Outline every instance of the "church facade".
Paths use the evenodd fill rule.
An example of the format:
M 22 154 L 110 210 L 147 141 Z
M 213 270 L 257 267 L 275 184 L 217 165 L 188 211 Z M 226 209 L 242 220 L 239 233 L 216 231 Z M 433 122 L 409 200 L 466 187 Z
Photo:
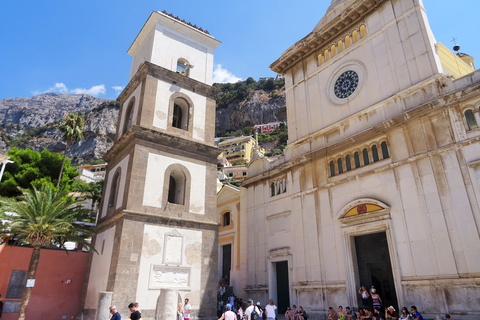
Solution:
M 188 298 L 192 307 L 192 318 L 215 316 L 216 291 L 218 225 L 216 211 L 216 158 L 219 152 L 214 146 L 215 100 L 212 84 L 213 64 L 213 51 L 221 43 L 204 30 L 163 12 L 153 12 L 127 52 L 133 57 L 129 83 L 117 99 L 121 105 L 118 122 L 116 143 L 104 157 L 108 163 L 102 199 L 98 215 L 94 245 L 96 252 L 92 252 L 84 300 L 84 319 L 107 319 L 109 305 L 113 304 L 126 319 L 130 313 L 127 307 L 130 302 L 139 302 L 143 319 L 175 319 L 177 304 Z M 111 300 L 104 306 L 98 301 L 103 292 L 110 293 Z M 165 301 L 173 305 L 172 314 L 165 315 Z
M 260 301 L 274 300 L 281 314 L 289 304 L 301 305 L 314 317 L 324 317 L 329 307 L 361 306 L 359 286 L 375 287 L 385 306 L 401 307 L 415 305 L 422 314 L 432 316 L 448 313 L 462 315 L 460 319 L 477 319 L 480 314 L 480 235 L 480 116 L 480 72 L 474 70 L 473 59 L 465 55 L 456 55 L 435 41 L 421 0 L 333 0 L 325 15 L 311 33 L 288 49 L 271 65 L 271 69 L 285 76 L 289 141 L 283 157 L 274 161 L 261 157 L 250 162 L 248 176 L 240 192 L 240 220 L 233 216 L 238 234 L 232 238 L 233 278 L 236 295 Z

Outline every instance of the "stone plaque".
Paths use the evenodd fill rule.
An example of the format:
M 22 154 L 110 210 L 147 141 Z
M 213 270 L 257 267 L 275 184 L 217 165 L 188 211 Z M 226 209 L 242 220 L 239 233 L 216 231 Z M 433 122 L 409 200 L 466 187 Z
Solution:
M 189 289 L 190 268 L 186 267 L 176 267 L 156 265 L 152 265 L 150 274 L 149 285 L 149 289 L 172 288 Z
M 163 263 L 169 265 L 169 264 L 178 265 L 182 265 L 183 247 L 183 237 L 178 231 L 174 229 L 171 233 L 166 233 L 165 235 L 164 248 Z

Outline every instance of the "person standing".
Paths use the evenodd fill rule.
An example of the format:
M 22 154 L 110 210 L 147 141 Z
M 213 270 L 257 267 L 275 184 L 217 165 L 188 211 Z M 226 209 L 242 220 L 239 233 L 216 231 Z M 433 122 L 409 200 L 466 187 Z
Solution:
M 222 314 L 222 316 L 217 320 L 236 320 L 236 316 L 235 312 L 231 311 L 232 307 L 230 304 L 227 304 L 226 307 L 226 312 Z
M 121 316 L 117 310 L 116 306 L 114 304 L 112 307 L 111 305 L 109 309 L 112 316 L 110 320 L 121 320 Z
M 376 290 L 373 285 L 370 289 L 370 293 L 372 300 L 373 304 L 373 308 L 381 308 L 383 302 L 382 301 L 380 297 L 376 292 Z
M 249 299 L 247 303 L 248 306 L 245 311 L 245 320 L 260 320 L 260 310 L 257 308 L 259 307 L 254 306 L 254 303 L 252 299 Z M 251 314 L 255 311 L 256 315 L 255 317 Z
M 266 318 L 271 320 L 276 318 L 276 314 L 277 308 L 274 304 L 273 300 L 271 299 L 270 299 L 268 304 L 265 308 Z
M 189 320 L 190 319 L 191 311 L 191 305 L 189 303 L 189 299 L 187 298 L 185 298 L 185 303 L 183 307 L 183 315 L 185 320 Z
M 364 286 L 361 286 L 359 290 L 358 289 L 358 294 L 360 294 L 362 299 L 362 304 L 364 308 L 368 306 L 369 306 L 368 300 L 369 296 L 369 294 L 365 288 Z

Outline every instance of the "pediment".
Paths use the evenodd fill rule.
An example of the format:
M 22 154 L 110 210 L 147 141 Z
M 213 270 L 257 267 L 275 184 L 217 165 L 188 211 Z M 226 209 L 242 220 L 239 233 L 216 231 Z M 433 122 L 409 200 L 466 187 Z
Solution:
M 231 198 L 239 197 L 240 193 L 240 189 L 236 187 L 231 185 L 225 184 L 217 194 L 217 203 L 220 203 L 226 201 L 233 199 Z

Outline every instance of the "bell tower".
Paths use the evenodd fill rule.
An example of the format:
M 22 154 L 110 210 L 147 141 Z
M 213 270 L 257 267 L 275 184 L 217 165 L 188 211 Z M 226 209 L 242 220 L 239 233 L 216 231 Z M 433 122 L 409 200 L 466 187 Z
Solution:
M 102 201 L 97 219 L 97 232 L 94 242 L 97 253 L 92 254 L 84 307 L 85 319 L 93 319 L 98 307 L 98 293 L 102 291 L 112 292 L 112 301 L 123 315 L 129 315 L 127 305 L 131 302 L 139 302 L 143 320 L 154 319 L 162 289 L 177 289 L 179 302 L 188 297 L 192 308 L 192 318 L 214 316 L 217 290 L 217 242 L 218 231 L 216 209 L 216 158 L 219 152 L 214 146 L 215 102 L 212 85 L 213 63 L 213 51 L 221 43 L 204 30 L 164 12 L 153 12 L 127 52 L 133 57 L 129 83 L 117 99 L 121 103 L 115 144 L 104 157 L 108 163 Z

